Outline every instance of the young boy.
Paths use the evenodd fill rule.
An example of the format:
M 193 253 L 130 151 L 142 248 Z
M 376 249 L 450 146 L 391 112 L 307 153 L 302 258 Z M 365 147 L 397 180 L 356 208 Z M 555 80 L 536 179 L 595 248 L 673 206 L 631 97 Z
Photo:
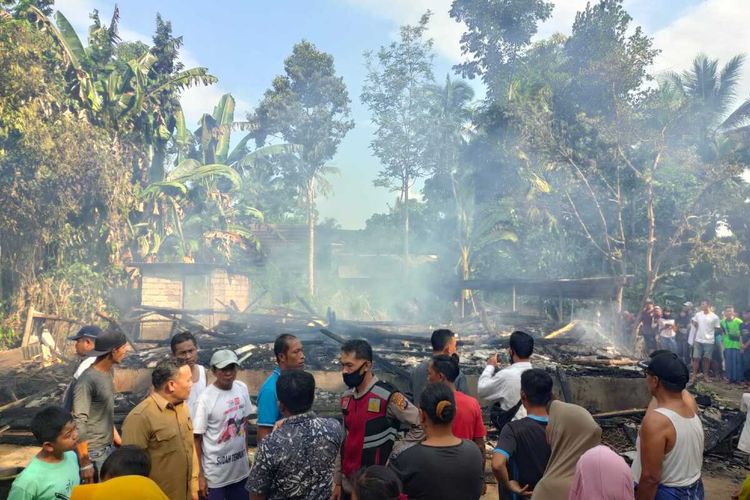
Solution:
M 79 464 L 74 450 L 77 444 L 78 434 L 71 414 L 59 407 L 51 406 L 40 410 L 31 421 L 31 429 L 34 436 L 41 445 L 41 449 L 24 470 L 15 480 L 10 491 L 8 500 L 57 500 L 70 498 L 71 490 L 80 483 Z

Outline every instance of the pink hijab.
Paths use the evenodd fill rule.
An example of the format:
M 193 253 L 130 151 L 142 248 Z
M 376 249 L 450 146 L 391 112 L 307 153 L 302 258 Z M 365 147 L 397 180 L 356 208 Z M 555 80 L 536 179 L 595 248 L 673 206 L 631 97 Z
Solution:
M 575 476 L 567 500 L 632 500 L 634 496 L 634 484 L 630 469 L 622 458 L 608 447 L 603 445 L 598 445 L 584 453 L 577 463 Z

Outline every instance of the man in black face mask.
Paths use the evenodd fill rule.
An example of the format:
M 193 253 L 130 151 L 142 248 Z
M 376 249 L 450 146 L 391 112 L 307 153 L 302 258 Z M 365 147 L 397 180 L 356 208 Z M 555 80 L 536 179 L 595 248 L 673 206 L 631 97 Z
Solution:
M 411 425 L 411 429 L 404 440 L 417 442 L 422 438 L 422 432 L 419 423 L 419 410 L 391 385 L 378 379 L 372 372 L 372 348 L 365 340 L 348 340 L 342 345 L 340 360 L 344 382 L 349 388 L 342 397 L 341 406 L 344 417 L 345 439 L 337 462 L 332 500 L 348 498 L 352 490 L 352 477 L 363 467 L 374 465 L 385 465 L 396 441 L 401 422 Z

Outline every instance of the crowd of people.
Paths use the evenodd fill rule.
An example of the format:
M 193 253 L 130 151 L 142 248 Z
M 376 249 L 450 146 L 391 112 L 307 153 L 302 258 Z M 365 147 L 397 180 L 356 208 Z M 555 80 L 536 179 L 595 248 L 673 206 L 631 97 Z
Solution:
M 697 310 L 691 302 L 685 302 L 678 313 L 674 316 L 670 307 L 655 305 L 652 300 L 646 300 L 644 307 L 638 317 L 625 311 L 624 331 L 627 336 L 636 326 L 640 336 L 643 340 L 645 351 L 649 353 L 659 349 L 668 350 L 678 355 L 683 362 L 692 367 L 691 384 L 696 383 L 700 370 L 705 381 L 710 382 L 712 376 L 718 379 L 723 378 L 729 383 L 750 386 L 750 310 L 743 311 L 740 318 L 732 305 L 725 306 L 720 318 L 708 300 L 703 300 Z
M 152 391 L 126 416 L 120 435 L 114 424 L 113 368 L 128 354 L 127 338 L 119 333 L 86 326 L 71 338 L 83 360 L 66 391 L 62 407 L 45 407 L 34 418 L 30 428 L 42 448 L 13 483 L 9 500 L 145 499 L 356 500 L 477 500 L 486 492 L 485 465 L 487 432 L 478 400 L 467 394 L 466 379 L 459 366 L 456 335 L 450 330 L 436 330 L 431 336 L 432 357 L 414 369 L 409 391 L 403 393 L 374 373 L 372 347 L 364 340 L 348 340 L 341 346 L 340 363 L 343 381 L 347 388 L 340 398 L 341 419 L 323 418 L 314 413 L 315 377 L 304 369 L 304 347 L 294 335 L 281 335 L 273 346 L 278 366 L 261 387 L 255 407 L 245 384 L 236 379 L 240 361 L 232 350 L 213 351 L 208 368 L 213 380 L 209 385 L 206 370 L 198 364 L 198 341 L 188 332 L 171 337 L 171 356 L 159 361 L 151 372 Z M 553 398 L 553 381 L 547 370 L 533 366 L 534 338 L 519 330 L 510 336 L 507 367 L 498 355 L 492 355 L 478 381 L 478 396 L 492 404 L 492 422 L 499 432 L 490 460 L 502 499 L 562 500 L 704 499 L 702 480 L 703 430 L 695 401 L 686 390 L 691 374 L 680 354 L 671 349 L 655 350 L 642 365 L 652 400 L 639 432 L 636 457 L 631 467 L 601 441 L 601 429 L 587 409 Z M 257 446 L 253 461 L 248 455 L 247 433 L 250 420 L 257 415 Z

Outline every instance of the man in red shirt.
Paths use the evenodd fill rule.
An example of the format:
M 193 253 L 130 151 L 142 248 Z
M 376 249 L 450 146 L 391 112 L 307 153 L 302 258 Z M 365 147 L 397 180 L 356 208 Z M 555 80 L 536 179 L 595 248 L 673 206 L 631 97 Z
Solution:
M 453 390 L 456 404 L 456 413 L 452 425 L 452 433 L 459 438 L 474 441 L 479 448 L 483 458 L 483 464 L 485 457 L 485 446 L 486 428 L 483 421 L 481 407 L 476 399 L 457 390 L 454 383 L 459 373 L 459 357 L 455 354 L 450 356 L 446 355 L 434 356 L 428 368 L 428 379 L 429 383 L 444 382 Z

